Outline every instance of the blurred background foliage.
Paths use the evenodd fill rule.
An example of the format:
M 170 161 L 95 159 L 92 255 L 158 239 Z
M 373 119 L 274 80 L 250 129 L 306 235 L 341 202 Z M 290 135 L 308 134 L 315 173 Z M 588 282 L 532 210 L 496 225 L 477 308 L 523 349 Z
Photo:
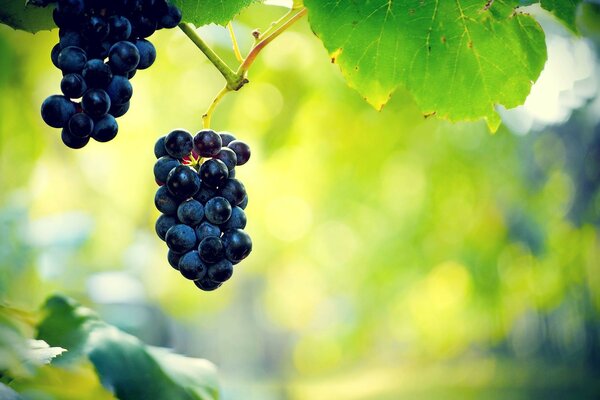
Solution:
M 52 66 L 49 53 L 58 36 L 56 30 L 32 35 L 0 26 L 0 297 L 5 305 L 34 312 L 49 294 L 63 292 L 96 310 L 104 319 L 152 345 L 172 347 L 176 352 L 213 361 L 218 366 L 223 399 L 300 399 L 503 398 L 599 398 L 600 355 L 600 115 L 597 13 L 586 13 L 587 39 L 573 37 L 552 20 L 544 22 L 548 40 L 563 43 L 575 65 L 589 68 L 559 88 L 557 76 L 549 78 L 560 113 L 542 106 L 544 118 L 558 115 L 557 120 L 537 120 L 522 107 L 519 114 L 504 113 L 505 124 L 496 135 L 490 135 L 484 123 L 451 124 L 421 115 L 409 95 L 398 92 L 382 112 L 376 112 L 347 86 L 304 20 L 266 49 L 250 73 L 251 84 L 224 99 L 213 119 L 214 129 L 230 131 L 252 145 L 253 157 L 238 173 L 249 192 L 248 228 L 255 244 L 252 256 L 236 267 L 234 278 L 214 293 L 201 293 L 166 263 L 166 246 L 154 234 L 153 144 L 158 137 L 179 126 L 193 132 L 201 128 L 201 115 L 223 83 L 218 73 L 180 31 L 158 32 L 153 38 L 159 54 L 155 66 L 135 76 L 131 111 L 121 120 L 118 138 L 108 144 L 93 143 L 78 152 L 63 147 L 58 132 L 45 126 L 38 113 L 43 98 L 59 91 L 60 72 Z M 68 370 L 50 366 L 18 372 L 14 344 L 35 335 L 25 318 L 2 312 L 0 330 L 0 369 L 12 371 L 20 388 L 34 398 L 69 399 L 84 391 L 99 399 L 110 398 L 87 364 Z M 265 27 L 282 13 L 277 7 L 252 6 L 234 24 L 243 48 L 248 48 L 254 27 Z M 207 27 L 200 32 L 233 65 L 228 36 L 223 28 Z M 568 59 L 559 51 L 558 65 Z

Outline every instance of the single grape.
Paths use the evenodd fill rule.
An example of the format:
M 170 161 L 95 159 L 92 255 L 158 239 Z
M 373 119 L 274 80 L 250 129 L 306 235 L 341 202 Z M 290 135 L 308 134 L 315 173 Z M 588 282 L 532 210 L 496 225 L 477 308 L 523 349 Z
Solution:
M 159 22 L 160 26 L 167 29 L 176 27 L 180 23 L 182 18 L 182 14 L 180 10 L 175 6 L 169 3 L 167 13 L 162 16 Z
M 60 68 L 58 64 L 58 58 L 59 54 L 62 49 L 59 43 L 54 46 L 51 51 L 51 60 L 54 66 L 58 68 Z
M 225 198 L 230 202 L 232 206 L 236 206 L 242 203 L 242 202 L 246 196 L 246 191 L 244 186 L 239 180 L 235 179 L 227 179 L 221 186 L 219 189 L 219 195 Z
M 84 27 L 84 33 L 88 40 L 95 42 L 99 42 L 103 41 L 109 35 L 110 26 L 105 19 L 97 15 L 93 15 L 88 18 Z
M 82 75 L 86 81 L 87 85 L 91 88 L 99 88 L 103 89 L 112 81 L 113 75 L 110 66 L 104 63 L 104 61 L 100 59 L 92 59 L 88 60 L 83 69 Z
M 58 65 L 61 70 L 65 73 L 81 73 L 87 60 L 86 52 L 82 48 L 74 46 L 70 46 L 61 50 L 58 56 Z
M 90 135 L 94 127 L 94 123 L 91 117 L 84 113 L 77 113 L 72 116 L 69 120 L 68 125 L 69 131 L 72 135 L 77 137 L 84 138 Z
M 192 280 L 202 279 L 205 275 L 207 268 L 199 256 L 198 251 L 190 251 L 185 254 L 180 258 L 178 266 L 181 273 L 185 278 Z
M 84 39 L 80 33 L 73 30 L 69 30 L 64 32 L 61 36 L 59 32 L 60 39 L 59 43 L 61 49 L 72 46 L 83 48 Z
M 213 198 L 206 202 L 204 211 L 206 219 L 211 223 L 218 225 L 223 224 L 228 221 L 232 213 L 232 209 L 230 204 L 225 198 L 217 196 Z
M 41 107 L 41 112 L 42 118 L 50 127 L 59 128 L 65 127 L 69 120 L 76 112 L 76 108 L 74 103 L 64 96 L 58 95 L 52 95 L 45 99 Z
M 84 147 L 89 141 L 89 136 L 85 137 L 78 137 L 73 135 L 69 132 L 67 128 L 63 128 L 61 134 L 61 138 L 64 144 L 68 147 L 74 149 L 79 149 Z
M 209 186 L 204 183 L 201 183 L 200 190 L 194 195 L 194 199 L 198 200 L 200 203 L 204 204 L 209 200 L 217 195 L 217 190 L 209 187 Z
M 204 278 L 197 280 L 194 281 L 194 284 L 200 289 L 204 291 L 213 291 L 220 287 L 222 284 L 221 282 L 217 282 L 210 280 L 206 275 Z
M 248 204 L 248 196 L 246 195 L 244 199 L 238 206 L 239 207 L 244 210 L 245 210 Z
M 156 20 L 148 16 L 142 14 L 140 15 L 136 15 L 132 17 L 133 35 L 139 38 L 145 38 L 150 36 L 156 31 L 157 27 Z
M 214 236 L 210 236 L 203 239 L 198 246 L 198 250 L 200 257 L 204 262 L 209 263 L 214 263 L 223 258 L 223 245 L 220 238 Z
M 82 75 L 73 73 L 65 75 L 62 79 L 60 84 L 61 90 L 66 97 L 73 98 L 80 98 L 84 94 L 87 89 L 86 83 Z
M 193 141 L 193 145 L 194 151 L 203 157 L 210 157 L 214 156 L 218 153 L 222 146 L 222 141 L 220 136 L 214 131 L 209 129 L 205 129 L 200 131 L 194 136 Z
M 228 230 L 223 234 L 222 241 L 225 248 L 225 257 L 233 263 L 235 264 L 241 261 L 249 255 L 252 249 L 252 242 L 250 237 L 247 233 L 240 229 Z
M 164 136 L 160 138 L 159 138 L 155 144 L 154 148 L 154 152 L 155 156 L 157 159 L 164 156 L 168 155 L 168 154 L 164 145 L 165 141 L 165 136 Z
M 181 129 L 171 131 L 166 137 L 165 140 L 165 148 L 168 154 L 175 158 L 180 159 L 190 154 L 192 150 L 193 146 L 193 139 L 191 135 L 188 131 Z
M 213 157 L 222 161 L 227 167 L 229 172 L 233 171 L 237 163 L 237 157 L 234 151 L 228 147 L 224 147 L 219 150 L 219 152 Z
M 111 107 L 108 112 L 116 118 L 124 115 L 128 111 L 130 106 L 130 102 L 129 101 L 123 104 L 112 104 L 111 102 Z
M 245 213 L 242 208 L 235 206 L 237 207 L 232 207 L 232 212 L 231 216 L 227 222 L 221 226 L 224 231 L 236 229 L 244 229 L 247 222 L 247 218 Z
M 110 48 L 108 56 L 110 65 L 113 70 L 120 73 L 126 73 L 135 69 L 140 61 L 140 55 L 136 45 L 126 41 L 121 41 L 116 43 Z
M 193 229 L 187 225 L 183 224 L 178 224 L 173 226 L 166 232 L 165 239 L 168 247 L 172 250 L 179 253 L 184 253 L 189 251 L 196 247 L 196 237 L 195 233 Z
M 108 111 L 110 109 L 111 103 L 110 99 L 108 95 L 104 90 L 100 89 L 90 89 L 83 95 L 82 100 L 82 107 L 85 112 L 89 115 L 94 118 L 98 118 L 104 116 Z
M 156 232 L 160 239 L 165 240 L 166 232 L 173 226 L 179 223 L 178 219 L 172 216 L 162 214 L 157 220 L 155 224 L 155 228 Z
M 133 89 L 131 84 L 127 78 L 119 75 L 115 75 L 107 87 L 106 91 L 110 98 L 112 103 L 117 104 L 123 104 L 129 101 L 133 93 Z
M 135 45 L 140 53 L 140 61 L 136 69 L 142 70 L 148 68 L 153 64 L 156 58 L 156 50 L 152 43 L 147 40 L 143 39 L 139 39 L 135 41 Z
M 174 269 L 179 270 L 179 265 L 178 265 L 180 260 L 183 255 L 172 251 L 170 248 L 167 255 L 167 259 L 169 263 Z
M 220 237 L 221 231 L 219 227 L 208 222 L 205 221 L 198 225 L 195 230 L 198 242 L 200 242 L 205 238 L 213 236 L 216 237 Z
M 169 156 L 163 156 L 157 160 L 154 166 L 154 173 L 155 179 L 158 183 L 162 184 L 166 183 L 168 175 L 170 171 L 181 164 L 178 160 Z
M 229 145 L 229 143 L 237 139 L 236 138 L 232 133 L 224 131 L 222 132 L 220 132 L 219 135 L 221 137 L 222 141 L 222 146 L 225 147 Z
M 118 132 L 118 125 L 114 117 L 109 114 L 107 114 L 102 117 L 94 122 L 94 127 L 91 136 L 94 139 L 99 142 L 106 142 L 110 141 L 115 138 Z
M 161 213 L 174 216 L 176 214 L 179 203 L 177 199 L 171 194 L 165 186 L 161 186 L 157 191 L 155 195 L 155 206 Z
M 200 187 L 200 179 L 196 171 L 189 167 L 184 165 L 179 165 L 170 171 L 166 180 L 166 186 L 170 192 L 177 198 L 184 199 L 191 197 L 199 191 Z
M 126 40 L 131 36 L 132 30 L 132 26 L 130 22 L 126 17 L 119 15 L 114 15 L 108 18 L 109 30 L 109 38 L 112 42 L 116 42 Z
M 202 164 L 200 168 L 199 173 L 202 183 L 213 188 L 217 188 L 227 180 L 228 176 L 228 170 L 226 165 L 221 160 L 213 159 L 209 159 Z
M 203 205 L 199 202 L 193 199 L 189 199 L 180 204 L 177 211 L 177 217 L 181 222 L 190 226 L 196 226 L 201 222 L 204 217 L 204 209 Z
M 232 262 L 226 259 L 222 259 L 214 264 L 208 266 L 207 273 L 207 277 L 213 281 L 218 282 L 224 282 L 231 278 L 233 271 L 233 266 Z
M 249 159 L 251 154 L 250 147 L 244 142 L 237 140 L 233 140 L 235 141 L 230 142 L 227 147 L 231 149 L 236 153 L 237 159 L 237 165 L 242 165 L 246 163 Z

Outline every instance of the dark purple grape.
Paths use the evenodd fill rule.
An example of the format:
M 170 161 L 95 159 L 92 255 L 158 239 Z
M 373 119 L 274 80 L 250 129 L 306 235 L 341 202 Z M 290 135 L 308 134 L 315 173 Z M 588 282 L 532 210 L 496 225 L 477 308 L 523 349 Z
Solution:
M 176 197 L 182 199 L 186 199 L 193 196 L 200 188 L 200 179 L 196 171 L 189 167 L 184 165 L 179 165 L 171 170 L 168 175 L 166 181 L 166 185 L 170 193 Z
M 194 150 L 203 157 L 210 157 L 214 156 L 218 153 L 222 146 L 222 141 L 220 136 L 214 131 L 209 129 L 205 129 L 200 131 L 194 136 L 193 141 Z
M 235 141 L 230 142 L 227 147 L 231 149 L 236 153 L 237 159 L 237 165 L 242 165 L 246 163 L 249 159 L 251 154 L 250 147 L 244 142 L 237 140 L 233 140 Z
M 215 159 L 209 159 L 202 164 L 200 168 L 199 173 L 202 183 L 213 188 L 217 188 L 227 180 L 229 174 L 227 167 L 221 160 Z
M 222 239 L 225 249 L 225 257 L 233 263 L 235 264 L 241 261 L 249 255 L 252 249 L 252 242 L 249 235 L 242 230 L 238 229 L 234 229 L 225 232 Z
M 94 123 L 91 117 L 84 113 L 77 113 L 71 117 L 68 123 L 69 131 L 72 135 L 83 138 L 89 136 L 92 132 L 94 125 Z

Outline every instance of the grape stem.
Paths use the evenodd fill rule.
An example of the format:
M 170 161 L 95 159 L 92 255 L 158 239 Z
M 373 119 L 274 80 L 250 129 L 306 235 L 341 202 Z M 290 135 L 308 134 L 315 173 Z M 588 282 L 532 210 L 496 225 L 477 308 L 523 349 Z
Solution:
M 228 24 L 228 29 L 232 39 L 234 52 L 240 64 L 236 71 L 230 68 L 219 56 L 215 51 L 211 49 L 197 33 L 191 24 L 185 23 L 178 24 L 180 28 L 190 39 L 204 54 L 217 69 L 226 80 L 226 85 L 216 96 L 207 110 L 202 117 L 203 123 L 203 127 L 207 130 L 210 126 L 211 116 L 219 103 L 228 92 L 240 90 L 243 86 L 249 82 L 247 78 L 249 69 L 256 59 L 259 53 L 271 42 L 307 13 L 307 9 L 302 6 L 294 6 L 292 9 L 277 21 L 273 22 L 269 28 L 262 34 L 258 31 L 254 31 L 253 34 L 255 41 L 247 56 L 242 59 L 237 41 L 231 23 Z
M 231 38 L 233 50 L 236 58 L 239 63 L 243 62 L 243 58 L 240 52 L 239 46 L 238 44 L 233 26 L 231 22 L 230 21 L 227 25 L 228 30 Z
M 225 85 L 217 94 L 211 103 L 207 111 L 202 115 L 203 127 L 205 129 L 209 129 L 212 115 L 217 106 L 222 99 L 227 93 L 231 91 L 228 85 Z

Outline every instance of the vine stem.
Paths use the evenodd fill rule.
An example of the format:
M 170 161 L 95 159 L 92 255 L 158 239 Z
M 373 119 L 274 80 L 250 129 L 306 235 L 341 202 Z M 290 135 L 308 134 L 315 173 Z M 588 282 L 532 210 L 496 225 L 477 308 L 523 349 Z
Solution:
M 205 129 L 209 129 L 211 121 L 212 116 L 217 106 L 226 94 L 232 90 L 226 84 L 217 94 L 210 105 L 206 112 L 202 115 L 203 127 Z
M 266 46 L 307 13 L 307 9 L 303 7 L 293 7 L 290 11 L 273 23 L 262 35 L 256 31 L 252 33 L 255 37 L 255 42 L 245 59 L 242 59 L 236 37 L 230 22 L 227 27 L 231 36 L 234 52 L 236 57 L 241 63 L 236 71 L 232 70 L 204 41 L 197 33 L 191 24 L 185 23 L 178 24 L 180 28 L 196 46 L 200 49 L 226 80 L 226 84 L 224 88 L 220 90 L 213 100 L 208 109 L 202 116 L 203 126 L 206 129 L 210 128 L 210 124 L 212 116 L 217 106 L 224 96 L 231 91 L 237 91 L 243 87 L 248 82 L 247 75 L 249 69 L 256 59 L 258 55 Z
M 220 72 L 228 83 L 230 85 L 238 81 L 238 76 L 204 41 L 196 32 L 190 24 L 182 23 L 178 26 L 205 55 L 209 60 Z
M 263 34 L 258 37 L 258 41 L 252 48 L 236 72 L 238 75 L 245 76 L 248 70 L 253 63 L 260 52 L 266 46 L 307 13 L 307 9 L 303 7 L 298 12 L 296 9 L 292 9 L 285 15 L 277 21 Z

